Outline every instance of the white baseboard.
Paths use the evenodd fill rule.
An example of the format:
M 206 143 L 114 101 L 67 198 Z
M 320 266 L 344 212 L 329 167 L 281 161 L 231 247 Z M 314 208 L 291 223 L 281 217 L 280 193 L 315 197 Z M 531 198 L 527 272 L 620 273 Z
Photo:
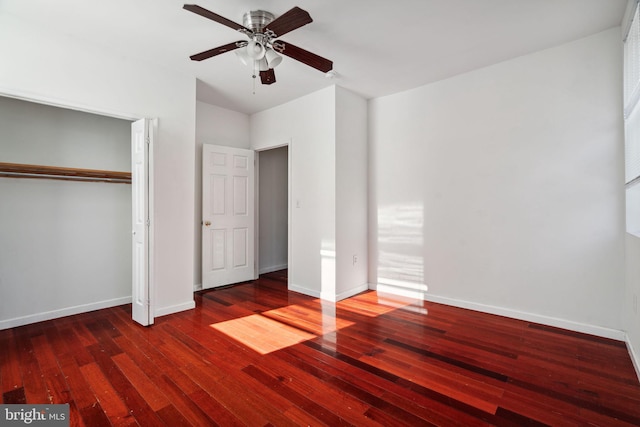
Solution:
M 360 293 L 369 289 L 369 285 L 367 283 L 337 294 L 326 293 L 320 292 L 320 298 L 327 301 L 336 302 L 350 297 Z
M 155 312 L 154 317 L 159 317 L 179 312 L 189 310 L 195 308 L 195 301 L 190 301 L 179 304 L 160 308 L 156 308 Z
M 640 381 L 640 354 L 636 352 L 628 336 L 628 335 L 625 334 L 627 348 L 637 376 L 639 381 Z
M 353 288 L 336 295 L 331 293 L 320 292 L 299 286 L 290 283 L 288 286 L 288 290 L 300 293 L 309 296 L 322 299 L 322 300 L 334 302 L 347 298 L 369 289 L 369 285 L 366 283 L 355 288 Z
M 621 330 L 617 330 L 563 319 L 505 308 L 467 301 L 427 294 L 425 300 L 487 313 L 545 325 L 597 336 L 621 341 L 625 341 L 626 334 Z
M 280 265 L 264 267 L 259 269 L 259 275 L 273 272 L 283 270 L 288 268 L 288 264 L 282 264 Z
M 477 311 L 545 325 L 588 334 L 620 341 L 626 341 L 626 336 L 625 331 L 608 328 L 542 315 L 501 307 L 488 305 L 474 302 L 439 296 L 417 290 L 399 288 L 394 286 L 388 286 L 381 284 L 370 284 L 369 288 L 381 292 L 399 295 L 411 298 L 419 299 Z
M 34 323 L 87 312 L 131 303 L 132 299 L 129 295 L 128 297 L 123 297 L 70 307 L 14 318 L 0 321 L 0 330 L 21 326 Z
M 194 284 L 193 289 L 194 292 L 202 290 L 203 288 L 201 283 L 197 284 Z
M 309 296 L 320 298 L 320 293 L 314 290 L 299 286 L 295 284 L 289 283 L 288 286 L 288 290 L 300 293 Z

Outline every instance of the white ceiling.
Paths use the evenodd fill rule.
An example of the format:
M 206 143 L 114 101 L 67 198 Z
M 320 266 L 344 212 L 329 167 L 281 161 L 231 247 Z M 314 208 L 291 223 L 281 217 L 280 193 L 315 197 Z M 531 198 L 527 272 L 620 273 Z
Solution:
M 309 12 L 314 22 L 285 35 L 282 39 L 333 61 L 338 77 L 330 80 L 321 72 L 286 57 L 276 71 L 277 82 L 269 87 L 261 85 L 258 77 L 254 96 L 250 68 L 242 65 L 233 53 L 226 53 L 201 62 L 191 62 L 190 55 L 244 38 L 241 33 L 182 9 L 183 0 L 0 0 L 0 12 L 54 31 L 78 38 L 119 55 L 136 57 L 164 68 L 191 75 L 198 79 L 197 94 L 199 100 L 248 114 L 275 106 L 336 83 L 369 99 L 395 93 L 579 38 L 620 25 L 627 0 L 324 0 L 188 0 L 240 24 L 247 10 L 264 9 L 278 16 L 297 5 Z

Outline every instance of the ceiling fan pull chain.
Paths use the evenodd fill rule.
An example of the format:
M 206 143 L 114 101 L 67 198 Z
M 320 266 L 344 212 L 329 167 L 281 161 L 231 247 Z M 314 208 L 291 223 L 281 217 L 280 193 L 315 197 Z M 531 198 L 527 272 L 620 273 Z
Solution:
M 254 65 L 252 78 L 253 90 L 253 95 L 255 95 L 256 83 L 256 79 L 258 72 L 258 63 L 255 59 L 254 61 Z

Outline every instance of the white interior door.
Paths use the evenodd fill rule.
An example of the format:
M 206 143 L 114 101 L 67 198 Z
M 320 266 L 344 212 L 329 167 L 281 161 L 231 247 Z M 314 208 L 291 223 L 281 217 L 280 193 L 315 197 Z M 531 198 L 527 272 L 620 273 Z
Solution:
M 254 186 L 255 186 L 254 151 L 206 144 L 203 147 L 203 184 L 202 261 L 202 281 L 203 289 L 216 287 L 255 279 L 254 253 L 255 225 L 254 219 L 255 213 Z
M 150 271 L 150 211 L 149 207 L 150 181 L 149 155 L 152 142 L 151 121 L 147 119 L 142 119 L 132 123 L 132 229 L 132 316 L 133 320 L 145 326 L 153 323 L 153 316 L 150 309 L 151 302 L 149 281 Z

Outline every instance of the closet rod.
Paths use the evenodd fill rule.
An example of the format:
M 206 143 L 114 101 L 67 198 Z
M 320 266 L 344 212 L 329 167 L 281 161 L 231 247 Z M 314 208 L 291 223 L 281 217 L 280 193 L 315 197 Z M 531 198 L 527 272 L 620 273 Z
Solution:
M 0 162 L 0 177 L 46 179 L 67 180 L 91 182 L 131 183 L 131 172 L 123 172 L 63 167 L 22 164 Z

